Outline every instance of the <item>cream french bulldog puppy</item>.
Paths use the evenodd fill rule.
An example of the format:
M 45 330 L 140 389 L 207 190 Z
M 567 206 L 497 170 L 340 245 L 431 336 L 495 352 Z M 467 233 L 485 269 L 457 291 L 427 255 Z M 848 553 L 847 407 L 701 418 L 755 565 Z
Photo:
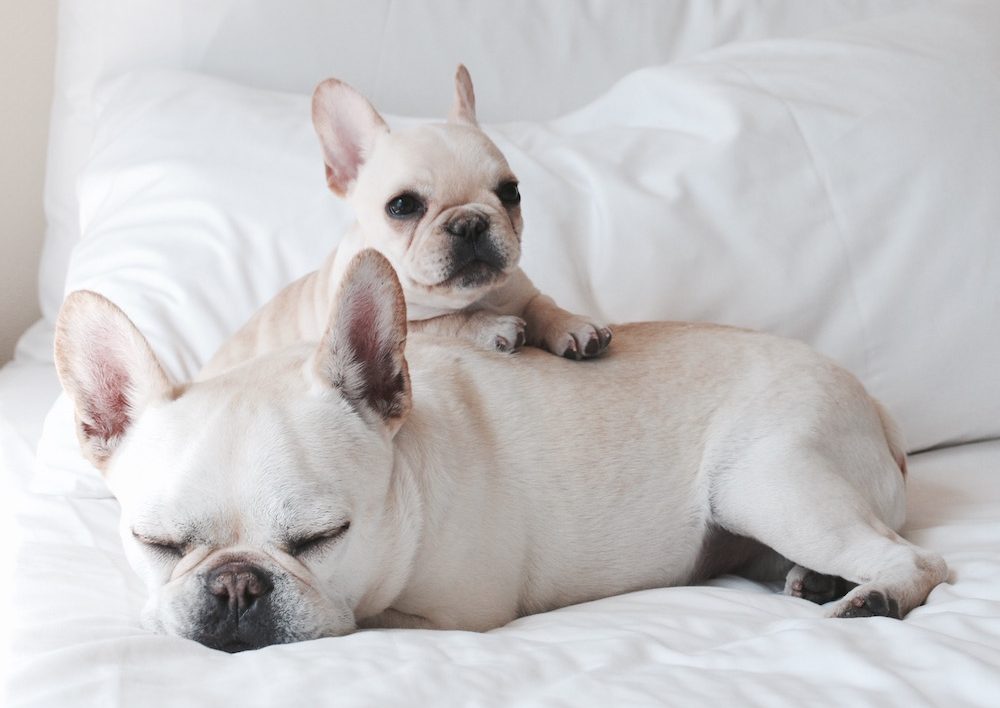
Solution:
M 169 380 L 143 337 L 119 309 L 98 294 L 82 291 L 69 295 L 57 322 L 56 361 L 61 382 L 75 403 L 82 452 L 101 470 L 121 505 L 121 535 L 129 560 L 150 591 L 143 618 L 148 627 L 229 651 L 348 633 L 359 627 L 494 628 L 523 615 L 644 588 L 684 584 L 726 571 L 786 578 L 786 593 L 818 602 L 831 600 L 858 583 L 827 611 L 832 617 L 904 616 L 947 576 L 944 560 L 896 535 L 904 516 L 904 455 L 896 427 L 855 378 L 800 343 L 720 326 L 671 323 L 622 325 L 613 350 L 599 363 L 577 365 L 529 348 L 516 360 L 466 344 L 408 332 L 403 292 L 387 259 L 369 249 L 354 258 L 340 286 L 339 302 L 319 343 L 300 343 L 257 358 L 216 377 L 181 386 Z M 581 390 L 605 391 L 600 411 L 573 406 Z
M 392 132 L 373 106 L 353 88 L 333 78 L 323 82 L 314 91 L 311 116 L 322 147 L 329 189 L 352 205 L 357 219 L 320 269 L 289 285 L 222 346 L 200 375 L 210 376 L 257 355 L 297 341 L 315 341 L 321 336 L 337 285 L 352 257 L 365 247 L 379 250 L 393 264 L 404 289 L 412 330 L 462 337 L 482 347 L 511 353 L 526 343 L 575 360 L 602 355 L 611 341 L 611 330 L 587 317 L 568 313 L 539 291 L 518 266 L 521 250 L 522 222 L 518 182 L 503 155 L 477 124 L 473 86 L 467 68 L 459 66 L 455 81 L 455 96 L 448 122 Z

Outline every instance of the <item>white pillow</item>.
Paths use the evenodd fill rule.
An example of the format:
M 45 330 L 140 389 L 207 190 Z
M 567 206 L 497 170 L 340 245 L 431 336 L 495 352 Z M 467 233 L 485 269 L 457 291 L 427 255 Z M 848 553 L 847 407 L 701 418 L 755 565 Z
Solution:
M 683 63 L 635 71 L 588 107 L 553 122 L 488 127 L 521 180 L 526 228 L 523 267 L 562 306 L 613 321 L 652 319 L 708 320 L 755 328 L 804 339 L 857 374 L 900 420 L 912 450 L 1000 435 L 995 371 L 1000 355 L 1000 239 L 1000 133 L 993 124 L 1000 113 L 1000 7 L 970 4 L 902 14 L 805 38 L 734 45 Z M 107 90 L 94 153 L 79 183 L 83 240 L 72 256 L 67 289 L 92 288 L 109 296 L 134 319 L 174 377 L 190 377 L 228 335 L 285 283 L 318 265 L 351 217 L 325 189 L 319 153 L 308 119 L 308 97 L 263 92 L 196 75 L 145 72 L 125 77 Z M 65 409 L 52 435 L 71 440 Z
M 623 3 L 619 0 L 547 0 L 543 3 L 471 2 L 464 0 L 296 0 L 293 11 L 284 0 L 102 0 L 98 2 L 61 2 L 58 20 L 58 46 L 45 198 L 48 227 L 41 263 L 40 291 L 43 314 L 52 321 L 59 306 L 70 252 L 80 238 L 76 184 L 84 160 L 90 153 L 98 118 L 94 87 L 125 72 L 153 68 L 199 71 L 263 88 L 304 92 L 332 74 L 363 90 L 385 110 L 406 115 L 431 114 L 450 99 L 450 76 L 458 62 L 466 62 L 480 82 L 477 107 L 481 118 L 495 120 L 552 118 L 593 99 L 625 73 L 639 67 L 679 59 L 732 41 L 789 36 L 922 4 L 929 0 L 769 0 L 765 3 L 748 3 L 743 0 L 659 0 L 654 3 Z

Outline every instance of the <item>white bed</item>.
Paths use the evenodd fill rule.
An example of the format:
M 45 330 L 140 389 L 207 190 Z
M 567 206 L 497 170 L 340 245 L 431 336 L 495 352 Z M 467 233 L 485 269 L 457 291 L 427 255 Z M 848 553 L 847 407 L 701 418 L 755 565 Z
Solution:
M 42 265 L 43 320 L 24 336 L 15 360 L 0 371 L 0 463 L 18 546 L 3 625 L 10 628 L 6 703 L 13 706 L 332 705 L 1000 705 L 1000 290 L 1000 127 L 1000 10 L 994 3 L 908 0 L 723 2 L 392 3 L 229 1 L 114 0 L 63 4 L 46 203 L 50 223 Z M 190 377 L 225 337 L 283 284 L 318 265 L 351 215 L 326 190 L 307 111 L 308 92 L 318 80 L 334 74 L 357 84 L 398 126 L 417 116 L 444 116 L 456 63 L 471 67 L 482 121 L 512 162 L 524 195 L 526 271 L 565 306 L 610 320 L 703 319 L 763 329 L 806 340 L 853 371 L 901 422 L 911 450 L 907 538 L 945 555 L 952 578 L 905 619 L 824 620 L 822 608 L 731 576 L 697 587 L 650 590 L 523 618 L 492 632 L 375 631 L 230 655 L 138 627 L 143 588 L 127 566 L 116 532 L 117 509 L 96 472 L 81 459 L 51 362 L 51 322 L 66 290 L 99 289 L 127 310 L 175 378 Z

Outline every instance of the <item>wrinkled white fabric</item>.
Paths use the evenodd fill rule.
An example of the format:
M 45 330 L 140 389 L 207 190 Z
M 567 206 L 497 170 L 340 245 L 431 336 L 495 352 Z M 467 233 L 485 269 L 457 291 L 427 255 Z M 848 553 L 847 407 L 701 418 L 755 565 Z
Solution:
M 777 594 L 773 588 L 728 576 L 704 586 L 643 591 L 528 617 L 487 633 L 404 630 L 374 631 L 229 655 L 180 639 L 149 634 L 137 625 L 145 591 L 126 563 L 117 533 L 118 508 L 114 499 L 22 494 L 14 498 L 24 544 L 14 572 L 13 642 L 8 706 L 20 708 L 91 706 L 201 706 L 239 704 L 247 708 L 281 705 L 396 706 L 616 705 L 879 706 L 990 706 L 1000 691 L 1000 443 L 994 441 L 921 454 L 911 458 L 908 538 L 945 555 L 953 576 L 905 619 L 835 620 L 823 618 L 821 607 Z M 30 449 L 0 424 L 5 477 L 23 487 L 32 466 Z M 0 401 L 10 394 L 0 386 Z
M 351 216 L 325 189 L 305 92 L 319 78 L 336 73 L 353 80 L 388 111 L 443 115 L 453 62 L 469 62 L 484 109 L 486 124 L 520 176 L 526 225 L 523 267 L 564 306 L 611 320 L 707 319 L 801 337 L 855 372 L 901 421 L 911 449 L 1000 436 L 995 364 L 1000 357 L 1000 238 L 1000 130 L 1000 6 L 975 2 L 822 3 L 764 20 L 735 2 L 659 4 L 686 10 L 649 25 L 679 24 L 678 33 L 636 38 L 636 52 L 607 63 L 598 52 L 582 61 L 597 78 L 568 82 L 565 95 L 516 93 L 505 107 L 505 77 L 525 75 L 552 33 L 541 32 L 508 76 L 495 65 L 495 47 L 486 42 L 476 63 L 450 45 L 434 58 L 442 72 L 439 94 L 398 92 L 398 64 L 366 75 L 369 63 L 339 64 L 308 49 L 324 24 L 305 30 L 262 2 L 193 4 L 119 1 L 63 5 L 60 93 L 55 109 L 48 195 L 53 226 L 46 247 L 43 292 L 51 318 L 62 294 L 62 276 L 74 244 L 66 289 L 93 287 L 117 301 L 142 329 L 173 376 L 190 377 L 225 337 L 287 281 L 317 266 Z M 31 451 L 56 388 L 43 326 L 21 351 L 42 353 L 0 371 L 0 468 L 23 547 L 14 568 L 14 601 L 0 623 L 13 629 L 9 706 L 338 705 L 775 705 L 984 706 L 996 704 L 1000 686 L 1000 441 L 968 444 L 911 458 L 909 539 L 944 554 L 953 577 L 905 620 L 825 620 L 820 608 L 731 576 L 701 587 L 649 590 L 528 617 L 492 632 L 375 631 L 229 656 L 180 639 L 151 635 L 137 625 L 144 592 L 125 560 L 117 534 L 117 505 L 78 451 L 65 398 L 50 408 L 36 453 Z M 238 39 L 257 22 L 274 29 L 275 44 L 255 55 Z M 385 2 L 364 4 L 391 29 L 398 21 Z M 565 18 L 566 7 L 555 3 L 538 28 Z M 573 49 L 554 42 L 550 63 Z M 583 29 L 609 14 L 576 17 Z M 314 19 L 331 16 L 310 1 Z
M 469 3 L 465 0 L 297 0 L 293 9 L 283 0 L 106 0 L 60 3 L 55 80 L 45 198 L 48 227 L 43 251 L 40 286 L 43 313 L 51 322 L 59 307 L 70 251 L 80 239 L 76 182 L 90 151 L 96 122 L 95 87 L 106 80 L 136 69 L 179 69 L 216 75 L 256 87 L 304 93 L 331 74 L 351 82 L 387 111 L 404 115 L 442 115 L 451 98 L 451 78 L 458 62 L 465 62 L 477 78 L 478 115 L 487 121 L 547 119 L 587 103 L 629 70 L 690 56 L 733 41 L 790 36 L 907 8 L 927 6 L 941 0 L 762 0 L 751 4 L 740 0 L 661 0 L 623 4 L 620 0 L 560 0 Z

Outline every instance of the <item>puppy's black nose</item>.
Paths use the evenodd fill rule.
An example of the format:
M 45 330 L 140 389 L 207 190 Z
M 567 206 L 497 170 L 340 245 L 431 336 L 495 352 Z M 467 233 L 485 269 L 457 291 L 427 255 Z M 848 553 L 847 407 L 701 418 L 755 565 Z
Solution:
M 207 587 L 210 593 L 226 604 L 230 610 L 237 609 L 241 612 L 249 608 L 260 598 L 271 592 L 273 585 L 263 570 L 248 563 L 240 562 L 229 562 L 211 571 L 206 578 Z
M 489 228 L 489 221 L 487 217 L 479 214 L 469 214 L 457 217 L 446 224 L 445 229 L 451 235 L 467 240 L 474 240 L 483 234 Z

